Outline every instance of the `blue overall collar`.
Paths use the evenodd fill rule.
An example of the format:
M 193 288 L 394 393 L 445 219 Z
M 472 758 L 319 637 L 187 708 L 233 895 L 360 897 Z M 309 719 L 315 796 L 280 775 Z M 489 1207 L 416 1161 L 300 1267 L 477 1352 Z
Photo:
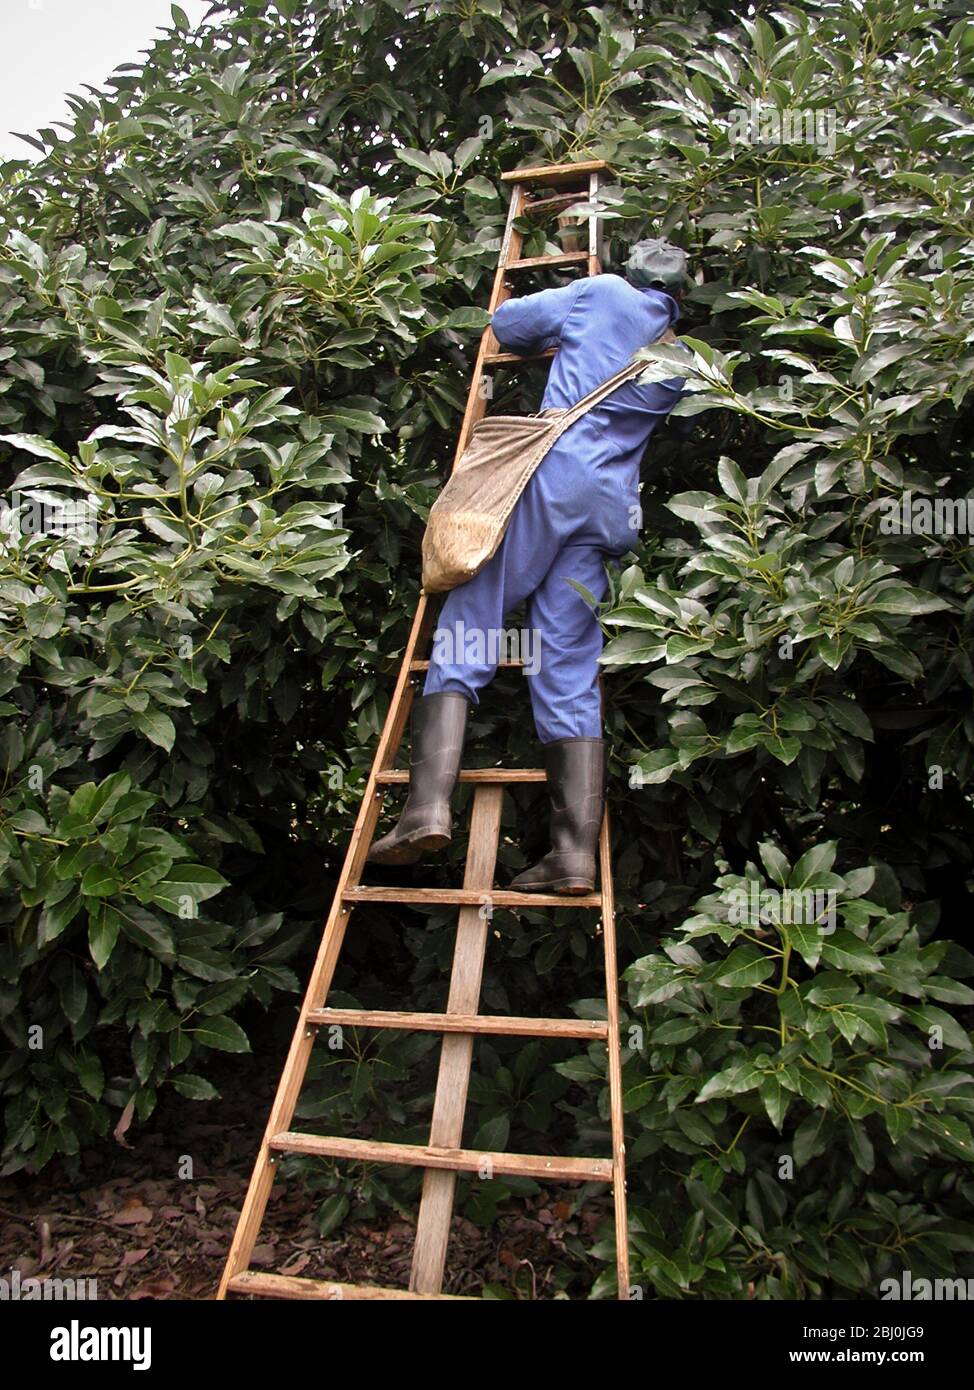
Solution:
M 682 314 L 681 306 L 670 294 L 663 290 L 650 286 L 642 287 L 636 286 L 640 293 L 657 296 L 664 301 L 670 313 L 670 324 L 674 323 Z

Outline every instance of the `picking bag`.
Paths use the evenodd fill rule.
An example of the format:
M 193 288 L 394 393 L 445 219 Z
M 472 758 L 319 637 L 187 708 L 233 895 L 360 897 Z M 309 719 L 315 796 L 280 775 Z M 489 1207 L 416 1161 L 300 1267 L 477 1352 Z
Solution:
M 445 592 L 472 578 L 497 551 L 515 505 L 528 480 L 562 433 L 619 386 L 646 369 L 647 363 L 634 360 L 570 408 L 550 407 L 533 415 L 499 415 L 483 417 L 473 425 L 467 445 L 430 511 L 422 544 L 422 586 L 428 593 Z M 671 327 L 667 327 L 655 342 L 677 342 Z

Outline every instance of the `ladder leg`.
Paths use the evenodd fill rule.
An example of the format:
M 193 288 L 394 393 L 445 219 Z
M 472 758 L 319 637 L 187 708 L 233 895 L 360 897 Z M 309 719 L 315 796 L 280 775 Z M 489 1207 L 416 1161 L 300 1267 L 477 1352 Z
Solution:
M 616 946 L 609 815 L 606 805 L 600 835 L 600 873 L 603 903 L 602 921 L 608 1027 L 608 1070 L 611 1120 L 614 1206 L 618 1299 L 627 1301 L 630 1296 L 628 1234 L 622 1077 L 618 997 L 618 967 Z
M 425 1169 L 409 1289 L 421 1293 L 441 1292 L 457 1173 L 442 1169 Z M 443 1040 L 429 1145 L 455 1148 L 461 1145 L 474 1039 L 472 1034 L 447 1034 Z M 460 908 L 447 1013 L 475 1014 L 478 1010 L 490 915 L 483 906 Z M 493 885 L 503 790 L 496 785 L 477 788 L 473 806 L 464 887 L 483 890 L 485 904 Z
M 231 1279 L 246 1270 L 260 1229 L 276 1172 L 276 1156 L 268 1146 L 272 1136 L 290 1127 L 314 1042 L 314 1030 L 304 1023 L 304 1013 L 319 999 L 324 999 L 336 966 L 350 912 L 337 895 L 323 935 L 308 994 L 290 1048 L 217 1293 L 217 1299 L 225 1299 Z
M 391 766 L 403 734 L 409 710 L 409 668 L 421 636 L 426 632 L 432 615 L 422 594 L 414 617 L 403 662 L 338 883 L 308 987 L 216 1296 L 225 1299 L 230 1281 L 247 1268 L 261 1226 L 276 1170 L 276 1157 L 268 1145 L 272 1136 L 290 1128 L 314 1042 L 314 1030 L 305 1023 L 308 1011 L 323 1006 L 334 975 L 351 911 L 342 900 L 343 890 L 358 884 L 378 817 L 381 795 L 376 780 L 377 774 Z

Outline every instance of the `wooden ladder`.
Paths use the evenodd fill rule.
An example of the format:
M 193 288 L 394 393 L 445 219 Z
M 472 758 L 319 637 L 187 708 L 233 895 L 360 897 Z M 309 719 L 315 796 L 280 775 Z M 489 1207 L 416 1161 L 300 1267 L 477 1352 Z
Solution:
M 422 591 L 399 674 L 286 1062 L 216 1297 L 234 1293 L 290 1299 L 348 1299 L 365 1300 L 447 1298 L 441 1291 L 458 1172 L 523 1176 L 560 1182 L 611 1183 L 614 1206 L 618 1298 L 629 1299 L 629 1282 L 618 986 L 609 818 L 606 807 L 599 838 L 600 890 L 577 896 L 496 890 L 493 886 L 504 788 L 511 783 L 545 782 L 544 769 L 461 769 L 458 780 L 475 785 L 463 887 L 446 889 L 370 887 L 360 881 L 386 789 L 408 783 L 410 773 L 393 767 L 407 724 L 413 694 L 430 662 L 418 657 L 432 638 L 433 606 Z M 409 1289 L 345 1284 L 249 1270 L 280 1155 L 289 1153 L 423 1167 L 424 1175 Z M 609 1157 L 565 1157 L 468 1150 L 461 1147 L 474 1040 L 477 1034 L 606 1041 L 613 1149 Z M 429 1144 L 415 1145 L 299 1133 L 290 1128 L 318 1029 L 335 1025 L 440 1032 L 443 1036 Z M 478 1013 L 489 924 L 483 903 L 498 908 L 591 909 L 599 914 L 605 962 L 607 1021 L 493 1016 Z M 458 924 L 446 1013 L 395 1012 L 327 1007 L 326 1001 L 354 905 L 373 902 L 458 906 Z M 595 197 L 609 167 L 601 161 L 520 169 L 501 176 L 514 186 L 489 307 L 491 314 L 509 295 L 508 275 L 541 267 L 577 266 L 590 276 L 602 272 L 602 219 L 588 216 L 588 249 L 523 259 L 523 235 L 516 222 Z M 501 350 L 489 326 L 482 336 L 454 462 L 464 450 L 472 426 L 486 411 L 485 373 L 495 365 L 526 360 Z M 554 348 L 534 356 L 554 356 Z

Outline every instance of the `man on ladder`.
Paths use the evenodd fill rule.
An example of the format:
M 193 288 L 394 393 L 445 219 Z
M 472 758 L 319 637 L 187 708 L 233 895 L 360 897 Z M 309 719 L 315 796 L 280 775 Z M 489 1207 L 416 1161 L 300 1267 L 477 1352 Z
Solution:
M 448 843 L 451 833 L 450 800 L 459 771 L 468 713 L 496 672 L 496 661 L 467 660 L 463 638 L 472 632 L 483 635 L 482 651 L 498 650 L 489 634 L 501 632 L 508 613 L 526 601 L 526 622 L 540 644 L 539 668 L 528 676 L 536 731 L 543 750 L 550 804 L 550 852 L 510 883 L 511 890 L 569 894 L 588 893 L 594 889 L 597 843 L 604 810 L 606 743 L 603 733 L 598 661 L 604 641 L 595 612 L 569 581 L 579 581 L 600 603 L 608 586 L 603 562 L 631 550 L 640 524 L 639 467 L 650 435 L 682 396 L 683 377 L 652 384 L 626 382 L 563 433 L 533 473 L 515 506 L 502 542 L 490 561 L 471 579 L 450 591 L 441 610 L 423 693 L 412 703 L 410 792 L 396 827 L 372 845 L 369 863 L 407 865 Z M 490 322 L 502 349 L 527 355 L 557 348 L 540 408 L 571 406 L 626 365 L 637 350 L 655 341 L 678 317 L 686 275 L 686 254 L 661 237 L 636 243 L 626 264 L 626 277 L 603 273 L 502 303 Z

